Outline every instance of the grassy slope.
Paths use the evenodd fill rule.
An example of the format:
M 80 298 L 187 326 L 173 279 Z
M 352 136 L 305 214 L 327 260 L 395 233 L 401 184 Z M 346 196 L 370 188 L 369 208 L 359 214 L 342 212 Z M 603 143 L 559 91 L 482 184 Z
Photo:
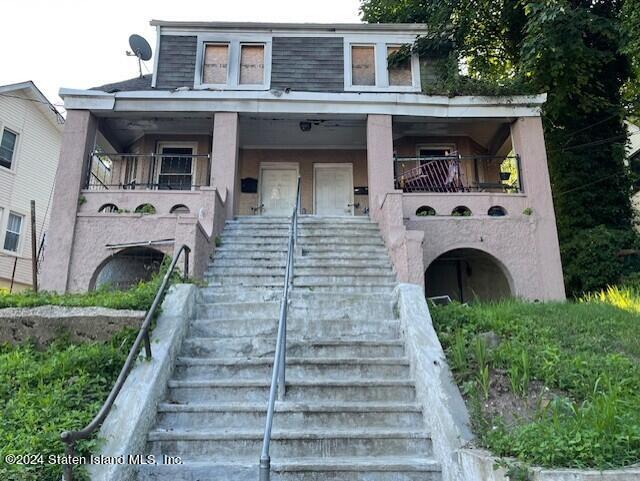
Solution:
M 39 351 L 29 344 L 15 347 L 6 345 L 0 347 L 0 477 L 4 481 L 57 481 L 61 478 L 62 467 L 58 465 L 41 465 L 29 466 L 7 465 L 4 460 L 7 454 L 43 454 L 46 459 L 51 454 L 64 454 L 64 446 L 58 437 L 62 431 L 83 428 L 98 411 L 112 386 L 123 364 L 136 333 L 129 330 L 116 335 L 110 342 L 100 343 L 71 344 L 63 340 L 55 342 L 45 351 Z M 86 454 L 94 447 L 96 440 L 79 444 L 79 454 Z
M 640 461 L 640 316 L 637 309 L 640 304 L 639 291 L 630 291 L 628 298 L 636 300 L 620 308 L 610 304 L 611 296 L 592 297 L 587 302 L 559 304 L 531 304 L 515 301 L 469 307 L 454 305 L 432 309 L 435 325 L 455 376 L 466 393 L 479 441 L 498 455 L 516 457 L 527 463 L 546 466 L 610 468 L 624 466 Z M 511 389 L 522 397 L 528 395 L 531 380 L 541 381 L 548 387 L 566 393 L 545 406 L 541 405 L 535 418 L 508 426 L 498 418 L 487 419 L 483 412 L 484 391 L 497 369 L 506 372 L 511 382 Z M 477 334 L 494 331 L 501 338 L 497 348 L 489 349 Z

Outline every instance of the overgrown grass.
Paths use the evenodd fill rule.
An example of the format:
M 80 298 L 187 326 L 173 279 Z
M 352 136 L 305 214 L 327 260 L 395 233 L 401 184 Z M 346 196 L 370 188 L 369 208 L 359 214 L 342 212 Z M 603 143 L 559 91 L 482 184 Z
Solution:
M 638 309 L 640 297 L 636 288 L 612 288 L 574 303 L 533 304 L 517 301 L 475 305 L 470 308 L 459 304 L 432 308 L 434 323 L 446 352 L 455 377 L 466 393 L 479 442 L 499 456 L 512 456 L 527 464 L 551 467 L 600 468 L 624 467 L 640 461 L 640 318 Z M 516 421 L 508 426 L 501 418 L 488 418 L 483 409 L 485 390 L 491 388 L 491 375 L 486 377 L 486 365 L 490 372 L 503 372 L 508 376 L 512 391 L 519 396 L 526 396 L 531 381 L 541 381 L 548 388 L 565 394 L 554 398 L 549 404 L 541 403 L 533 419 Z M 487 348 L 480 333 L 495 332 L 501 341 L 494 349 Z
M 97 306 L 118 309 L 146 310 L 150 307 L 154 297 L 169 266 L 171 258 L 165 257 L 159 272 L 148 281 L 142 281 L 127 290 L 114 290 L 107 286 L 92 292 L 71 294 L 60 294 L 48 292 L 40 292 L 26 291 L 10 294 L 6 291 L 0 290 L 0 308 L 13 307 L 33 307 L 45 305 L 54 305 L 74 307 L 82 307 Z M 178 273 L 174 272 L 171 282 L 182 282 Z
M 53 343 L 44 352 L 29 344 L 13 347 L 8 345 L 0 346 L 0 478 L 4 481 L 59 481 L 62 473 L 62 466 L 46 464 L 29 466 L 11 465 L 4 462 L 6 455 L 42 454 L 45 460 L 51 455 L 64 454 L 64 447 L 59 437 L 61 431 L 82 428 L 92 419 L 104 401 L 120 370 L 136 334 L 131 330 L 124 330 L 108 342 L 96 343 L 72 344 L 63 339 Z M 78 454 L 86 455 L 96 447 L 96 439 L 78 444 Z M 79 477 L 83 475 L 82 470 L 75 470 Z

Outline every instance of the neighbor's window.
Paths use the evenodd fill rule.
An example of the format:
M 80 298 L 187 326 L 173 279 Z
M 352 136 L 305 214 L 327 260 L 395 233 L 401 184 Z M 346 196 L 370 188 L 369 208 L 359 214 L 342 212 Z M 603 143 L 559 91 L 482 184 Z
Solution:
M 262 85 L 264 82 L 264 45 L 260 44 L 241 44 L 239 84 L 244 85 Z
M 388 68 L 389 86 L 412 86 L 413 82 L 411 64 L 411 58 L 409 57 L 400 62 L 393 65 L 389 65 Z M 400 46 L 387 46 L 387 58 L 400 50 Z
M 203 83 L 208 84 L 227 84 L 227 80 L 229 57 L 229 44 L 207 44 L 205 47 L 203 77 Z
M 22 226 L 23 216 L 11 212 L 9 215 L 8 220 L 4 244 L 4 249 L 8 251 L 16 252 L 18 250 L 19 242 L 21 231 Z
M 359 86 L 376 86 L 375 61 L 375 49 L 374 45 L 361 46 L 355 45 L 351 47 L 352 80 L 352 84 Z
M 11 168 L 15 152 L 16 145 L 17 139 L 17 134 L 5 128 L 2 134 L 2 138 L 0 142 L 0 166 L 10 169 Z

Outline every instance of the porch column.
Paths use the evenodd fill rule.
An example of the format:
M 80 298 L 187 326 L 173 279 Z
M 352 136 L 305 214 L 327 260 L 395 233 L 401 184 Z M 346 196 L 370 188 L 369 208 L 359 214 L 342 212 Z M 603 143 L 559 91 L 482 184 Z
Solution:
M 55 180 L 55 187 L 50 211 L 51 215 L 46 240 L 46 247 L 41 280 L 41 290 L 63 293 L 67 290 L 75 232 L 76 219 L 80 191 L 86 178 L 89 154 L 94 147 L 97 121 L 91 112 L 84 110 L 68 110 L 65 123 L 60 155 Z
M 393 147 L 392 124 L 392 115 L 368 115 L 367 120 L 367 160 L 369 203 L 371 214 L 374 219 L 378 217 L 378 214 L 386 194 L 394 192 Z
M 214 119 L 210 185 L 218 190 L 221 197 L 225 202 L 226 217 L 230 219 L 234 215 L 238 196 L 237 192 L 239 189 L 238 166 L 239 140 L 239 118 L 237 112 L 229 113 L 215 113 Z
M 537 263 L 539 272 L 537 286 L 538 293 L 534 296 L 546 300 L 562 300 L 566 299 L 564 284 L 555 215 L 546 152 L 542 121 L 540 117 L 523 117 L 516 120 L 511 127 L 512 142 L 515 153 L 520 156 L 522 187 L 538 224 L 535 233 L 536 244 L 538 255 Z

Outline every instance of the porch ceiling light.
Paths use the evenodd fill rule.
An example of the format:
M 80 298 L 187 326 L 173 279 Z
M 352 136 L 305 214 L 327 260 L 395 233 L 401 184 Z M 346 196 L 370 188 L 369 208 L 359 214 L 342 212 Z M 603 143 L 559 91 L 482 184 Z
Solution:
M 308 132 L 311 130 L 312 126 L 311 122 L 306 121 L 302 121 L 299 125 L 302 132 Z

